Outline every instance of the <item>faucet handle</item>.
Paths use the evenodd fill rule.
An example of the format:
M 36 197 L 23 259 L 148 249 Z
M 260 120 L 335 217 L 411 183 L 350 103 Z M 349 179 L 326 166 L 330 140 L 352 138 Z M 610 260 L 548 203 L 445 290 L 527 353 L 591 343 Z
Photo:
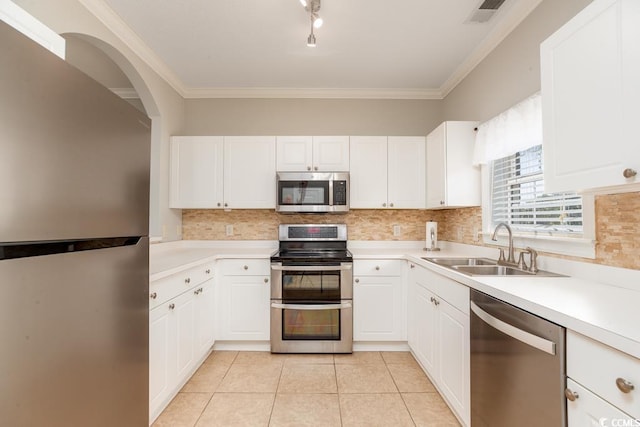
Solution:
M 524 250 L 530 254 L 530 262 L 529 271 L 533 273 L 537 273 L 538 272 L 537 263 L 537 258 L 538 254 L 537 251 L 530 247 L 526 247 Z
M 524 255 L 529 251 L 527 250 L 520 252 L 519 257 L 519 259 L 517 263 L 517 268 L 518 268 L 522 270 L 527 270 L 527 266 L 524 260 Z
M 502 262 L 505 261 L 505 257 L 504 248 L 499 248 L 499 255 L 498 262 Z

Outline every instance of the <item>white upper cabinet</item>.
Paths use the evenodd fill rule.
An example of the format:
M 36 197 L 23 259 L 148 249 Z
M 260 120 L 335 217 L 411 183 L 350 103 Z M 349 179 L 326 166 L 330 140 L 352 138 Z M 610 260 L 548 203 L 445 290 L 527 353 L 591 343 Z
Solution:
M 177 136 L 171 138 L 170 208 L 181 208 L 275 209 L 275 137 L 248 136 L 236 137 L 202 136 Z
M 426 209 L 473 206 L 479 206 L 481 202 L 480 168 L 472 165 L 475 140 L 475 128 L 478 123 L 473 121 L 448 121 L 441 124 L 427 136 L 426 169 Z
M 596 0 L 541 44 L 541 60 L 544 166 L 545 191 L 550 192 L 572 191 L 640 182 L 634 171 L 640 171 L 640 147 L 636 125 L 640 112 L 640 50 L 637 45 L 640 38 L 640 3 L 636 0 Z
M 222 207 L 223 199 L 223 137 L 213 136 L 176 136 L 171 138 L 170 171 L 170 208 L 209 208 Z
M 398 137 L 358 136 L 351 137 L 350 148 L 351 169 L 350 174 L 350 207 L 363 209 L 380 208 L 410 209 L 425 208 L 425 193 L 424 189 L 425 177 L 425 137 Z
M 277 138 L 277 171 L 349 171 L 349 136 L 281 136 Z
M 232 137 L 224 137 L 224 207 L 237 209 L 252 208 L 275 209 L 276 187 L 275 150 L 275 137 L 266 136 L 236 136 Z

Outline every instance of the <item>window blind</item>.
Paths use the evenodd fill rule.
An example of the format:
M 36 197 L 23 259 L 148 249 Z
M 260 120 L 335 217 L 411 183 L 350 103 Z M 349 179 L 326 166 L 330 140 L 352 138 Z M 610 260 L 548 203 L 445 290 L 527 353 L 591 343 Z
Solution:
M 582 216 L 582 197 L 575 193 L 544 193 L 542 144 L 528 149 L 492 162 L 492 182 L 491 207 L 492 229 L 500 222 L 508 223 L 514 231 L 554 234 L 560 234 L 581 235 L 583 231 Z

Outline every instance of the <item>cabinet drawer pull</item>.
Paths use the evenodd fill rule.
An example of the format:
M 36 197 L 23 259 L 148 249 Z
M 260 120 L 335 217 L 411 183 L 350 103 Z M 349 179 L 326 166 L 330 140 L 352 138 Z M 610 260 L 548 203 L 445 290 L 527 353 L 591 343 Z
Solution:
M 359 283 L 359 279 L 357 277 L 355 280 L 355 283 Z
M 268 283 L 269 281 L 269 279 L 268 278 L 264 278 L 264 283 Z
M 209 269 L 205 270 L 206 275 L 207 274 L 210 274 L 212 272 L 210 271 L 212 270 Z
M 378 267 L 377 265 L 375 268 L 376 271 L 379 271 L 380 269 L 379 265 Z
M 628 168 L 623 171 L 623 176 L 626 178 L 631 178 L 637 175 L 637 172 L 634 170 L 630 168 Z
M 579 398 L 579 394 L 576 392 L 575 392 L 568 388 L 565 388 L 564 394 L 567 399 L 572 402 Z
M 150 298 L 152 299 L 156 299 L 157 298 L 157 294 L 158 293 L 154 292 L 150 294 Z
M 186 284 L 189 284 L 190 282 L 190 278 L 186 278 L 185 281 Z
M 416 267 L 415 266 L 414 264 L 410 264 L 410 268 L 412 269 Z
M 244 265 L 243 268 L 244 270 L 248 270 L 249 267 L 246 265 Z
M 616 380 L 616 384 L 619 390 L 624 393 L 629 393 L 634 390 L 635 386 L 630 382 L 622 378 L 617 378 Z
M 169 309 L 171 310 L 175 309 L 175 305 L 176 304 L 172 303 L 169 305 Z

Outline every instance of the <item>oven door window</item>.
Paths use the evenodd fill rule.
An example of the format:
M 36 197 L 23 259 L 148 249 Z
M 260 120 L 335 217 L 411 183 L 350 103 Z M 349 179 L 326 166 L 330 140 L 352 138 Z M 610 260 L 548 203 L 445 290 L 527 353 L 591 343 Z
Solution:
M 340 271 L 288 271 L 284 270 L 282 276 L 282 299 L 287 302 L 294 301 L 299 301 L 314 302 L 320 301 L 325 302 L 338 301 L 341 299 L 340 276 Z
M 315 310 L 282 309 L 282 340 L 340 340 L 340 309 Z
M 278 181 L 278 205 L 329 205 L 329 181 Z

